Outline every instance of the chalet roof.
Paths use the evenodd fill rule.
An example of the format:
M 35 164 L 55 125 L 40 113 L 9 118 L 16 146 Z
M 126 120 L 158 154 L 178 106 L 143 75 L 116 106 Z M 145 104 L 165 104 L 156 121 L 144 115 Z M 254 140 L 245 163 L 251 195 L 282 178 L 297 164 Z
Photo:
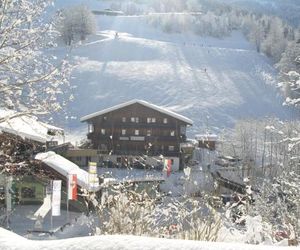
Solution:
M 96 112 L 85 116 L 80 119 L 81 122 L 87 121 L 95 117 L 114 111 L 125 107 L 137 103 L 149 108 L 165 114 L 175 118 L 184 122 L 190 125 L 194 124 L 192 123 L 194 122 L 190 119 L 182 115 L 176 113 L 167 109 L 142 100 L 135 99 L 106 109 Z
M 38 121 L 37 117 L 30 115 L 24 114 L 20 114 L 14 111 L 2 109 L 0 109 L 0 120 L 2 120 L 0 123 L 0 133 L 4 132 L 12 134 L 28 139 L 42 143 L 46 143 L 46 141 L 50 141 L 54 136 L 49 134 L 63 134 L 63 129 Z

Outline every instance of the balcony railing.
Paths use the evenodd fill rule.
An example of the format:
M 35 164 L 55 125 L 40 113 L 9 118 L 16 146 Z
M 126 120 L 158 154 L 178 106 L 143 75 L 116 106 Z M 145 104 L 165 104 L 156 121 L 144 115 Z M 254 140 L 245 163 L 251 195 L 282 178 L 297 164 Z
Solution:
M 165 128 L 176 129 L 176 124 L 174 123 L 166 123 L 168 124 L 160 123 L 149 123 L 141 122 L 137 123 L 133 122 L 116 122 L 112 124 L 113 123 L 107 122 L 103 122 L 105 123 L 101 123 L 101 128 L 108 129 L 113 127 L 116 128 L 155 128 Z
M 137 135 L 129 134 L 123 135 L 119 134 L 107 135 L 98 134 L 93 132 L 94 133 L 89 133 L 87 134 L 87 138 L 91 140 L 116 141 L 136 141 L 155 142 L 183 142 L 187 139 L 185 135 L 181 135 L 180 137 L 176 136 L 165 136 L 161 135 L 153 136 L 141 135 L 143 134 Z
M 157 156 L 161 155 L 169 157 L 179 157 L 180 153 L 179 151 L 163 151 L 159 150 L 154 152 L 147 152 L 143 150 L 113 150 L 113 154 L 118 155 L 144 155 L 153 156 Z

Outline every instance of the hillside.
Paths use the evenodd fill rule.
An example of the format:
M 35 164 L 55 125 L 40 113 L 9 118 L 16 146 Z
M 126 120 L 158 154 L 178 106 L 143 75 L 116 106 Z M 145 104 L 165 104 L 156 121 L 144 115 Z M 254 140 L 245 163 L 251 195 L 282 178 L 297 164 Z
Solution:
M 278 16 L 289 23 L 291 25 L 295 27 L 299 27 L 300 23 L 300 18 L 299 13 L 300 9 L 300 5 L 298 0 L 284 0 L 286 1 L 278 0 L 216 0 L 230 5 L 233 7 L 237 7 L 249 11 L 256 13 L 271 15 Z
M 267 116 L 273 116 L 288 120 L 294 116 L 292 112 L 281 105 L 282 101 L 275 87 L 276 72 L 266 57 L 257 53 L 238 31 L 230 37 L 223 39 L 205 38 L 191 34 L 168 34 L 147 24 L 147 16 L 120 16 L 116 17 L 102 16 L 97 16 L 98 26 L 98 32 L 82 45 L 78 46 L 72 50 L 72 59 L 77 65 L 72 75 L 71 84 L 76 87 L 74 90 L 75 100 L 69 105 L 68 110 L 72 115 L 78 118 L 70 120 L 64 125 L 75 130 L 85 127 L 79 123 L 79 117 L 134 98 L 141 99 L 169 108 L 194 120 L 194 126 L 190 131 L 190 135 L 201 132 L 207 128 L 217 131 L 225 127 L 232 127 L 237 119 L 248 118 L 259 118 Z M 57 49 L 58 56 L 64 49 Z M 119 36 L 115 38 L 116 30 Z

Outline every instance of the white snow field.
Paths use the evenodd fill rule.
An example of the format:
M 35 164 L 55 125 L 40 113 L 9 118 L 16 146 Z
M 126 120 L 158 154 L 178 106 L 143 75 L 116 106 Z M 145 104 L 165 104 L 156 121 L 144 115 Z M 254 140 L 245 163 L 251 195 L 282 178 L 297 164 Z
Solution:
M 203 250 L 262 250 L 279 249 L 277 250 L 294 249 L 293 247 L 281 247 L 261 245 L 252 245 L 229 243 L 217 243 L 196 241 L 174 240 L 167 239 L 132 236 L 111 235 L 83 237 L 62 240 L 38 241 L 28 240 L 17 235 L 2 228 L 0 228 L 0 244 L 1 250 L 42 250 L 40 249 L 47 250 L 68 249 L 73 250 L 82 249 L 86 250 L 95 249 L 100 250 L 107 249 L 112 250 L 125 249 L 132 250 L 141 249 L 145 250 L 149 249 L 165 250 L 169 249 L 188 250 L 192 249 Z
M 264 56 L 257 53 L 251 44 L 247 42 L 241 33 L 233 32 L 232 36 L 222 39 L 203 37 L 188 33 L 180 34 L 167 34 L 149 24 L 150 15 L 137 16 L 96 16 L 98 25 L 97 34 L 92 36 L 81 45 L 76 45 L 72 50 L 71 57 L 76 64 L 70 83 L 77 88 L 73 89 L 75 101 L 69 104 L 68 110 L 77 120 L 72 119 L 67 123 L 66 127 L 79 129 L 85 126 L 79 122 L 79 117 L 134 99 L 143 99 L 154 104 L 168 108 L 193 120 L 194 124 L 189 133 L 193 135 L 202 131 L 208 127 L 216 132 L 225 127 L 232 127 L 238 119 L 247 118 L 278 117 L 283 120 L 295 118 L 296 114 L 288 108 L 282 106 L 283 99 L 279 96 L 278 91 L 275 87 L 276 81 L 276 73 L 270 61 Z M 61 47 L 53 52 L 60 55 L 66 50 Z M 117 31 L 119 38 L 114 38 Z

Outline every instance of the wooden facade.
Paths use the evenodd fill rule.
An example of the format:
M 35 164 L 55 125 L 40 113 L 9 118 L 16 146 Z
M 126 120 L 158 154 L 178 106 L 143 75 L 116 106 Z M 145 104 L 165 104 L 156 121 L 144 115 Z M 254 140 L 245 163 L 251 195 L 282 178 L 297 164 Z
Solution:
M 212 151 L 214 151 L 216 150 L 216 146 L 218 139 L 217 135 L 213 134 L 204 134 L 200 135 L 196 135 L 196 139 L 198 142 L 198 146 L 199 148 L 208 149 Z
M 102 112 L 98 115 L 84 117 L 80 121 L 87 121 L 89 130 L 88 137 L 92 143 L 92 147 L 102 153 L 122 155 L 149 155 L 154 156 L 161 155 L 166 156 L 179 157 L 180 153 L 180 143 L 186 142 L 186 127 L 193 124 L 188 119 L 184 117 L 171 112 L 153 105 L 143 101 L 132 101 L 123 105 L 119 105 L 114 108 L 108 109 L 108 112 Z

